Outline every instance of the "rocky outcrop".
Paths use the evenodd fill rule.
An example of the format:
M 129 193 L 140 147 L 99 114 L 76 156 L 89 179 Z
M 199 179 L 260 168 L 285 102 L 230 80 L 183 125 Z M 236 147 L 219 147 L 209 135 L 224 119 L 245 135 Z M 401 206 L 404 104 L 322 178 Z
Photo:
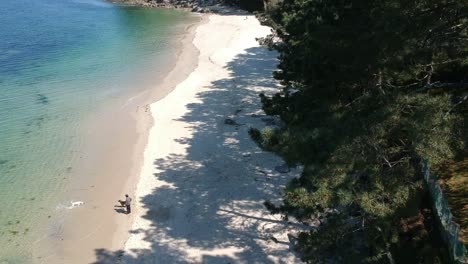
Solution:
M 226 2 L 222 0 L 111 0 L 111 2 L 132 5 L 143 6 L 148 7 L 171 8 L 182 8 L 189 9 L 194 12 L 198 12 L 202 13 L 211 11 L 210 7 L 219 4 L 223 4 Z
M 149 7 L 168 8 L 181 8 L 188 9 L 194 12 L 206 13 L 204 12 L 222 13 L 227 11 L 225 8 L 230 6 L 235 8 L 235 10 L 257 11 L 265 9 L 264 5 L 265 5 L 272 1 L 277 2 L 282 0 L 213 0 L 107 0 L 116 3 Z

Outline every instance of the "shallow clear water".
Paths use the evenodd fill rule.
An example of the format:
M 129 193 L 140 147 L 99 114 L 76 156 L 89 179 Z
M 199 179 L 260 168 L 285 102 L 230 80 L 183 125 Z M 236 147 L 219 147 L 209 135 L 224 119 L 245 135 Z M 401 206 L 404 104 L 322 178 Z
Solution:
M 92 115 L 94 111 L 107 102 L 137 93 L 147 87 L 138 84 L 154 78 L 170 65 L 176 51 L 173 45 L 177 32 L 181 33 L 191 20 L 187 13 L 170 10 L 157 10 L 116 6 L 97 0 L 17 0 L 13 1 L 0 1 L 0 215 L 0 263 L 24 263 L 30 261 L 32 247 L 47 232 L 45 222 L 54 215 L 60 202 L 59 198 L 69 183 L 73 164 L 79 157 L 83 121 Z

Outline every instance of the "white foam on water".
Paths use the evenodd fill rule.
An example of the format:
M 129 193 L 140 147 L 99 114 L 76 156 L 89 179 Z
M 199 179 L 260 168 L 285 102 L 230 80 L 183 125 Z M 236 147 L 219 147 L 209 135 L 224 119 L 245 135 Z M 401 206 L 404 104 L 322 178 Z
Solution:
M 84 205 L 84 202 L 82 201 L 75 201 L 71 200 L 70 202 L 65 205 L 64 204 L 60 204 L 56 206 L 56 209 L 59 210 L 66 209 L 68 210 L 80 207 Z
M 86 4 L 95 6 L 100 7 L 105 7 L 109 8 L 113 6 L 112 5 L 103 1 L 91 0 L 74 0 L 73 2 L 81 4 Z

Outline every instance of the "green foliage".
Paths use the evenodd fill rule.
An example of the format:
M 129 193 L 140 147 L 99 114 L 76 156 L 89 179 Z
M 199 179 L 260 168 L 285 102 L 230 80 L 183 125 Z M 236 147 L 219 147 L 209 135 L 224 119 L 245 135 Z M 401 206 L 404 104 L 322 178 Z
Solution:
M 249 128 L 248 132 L 251 138 L 256 142 L 260 144 L 261 142 L 261 134 L 259 130 L 255 128 L 251 128 L 253 127 Z
M 276 129 L 269 127 L 267 127 L 262 130 L 261 131 L 257 129 L 253 128 L 250 128 L 248 132 L 252 139 L 253 139 L 260 145 L 267 149 L 272 147 L 278 144 L 279 142 L 277 136 Z
M 266 128 L 264 128 L 261 132 L 262 144 L 267 147 L 270 146 L 272 146 L 278 144 L 278 140 L 276 136 L 276 132 L 275 129 L 268 127 Z
M 283 129 L 257 131 L 256 136 L 263 147 L 281 154 L 289 164 L 299 163 L 305 165 L 302 177 L 290 183 L 284 197 L 283 212 L 302 218 L 311 218 L 330 208 L 339 209 L 339 215 L 328 216 L 328 222 L 315 232 L 302 234 L 298 248 L 305 260 L 314 263 L 340 262 L 345 259 L 354 262 L 392 262 L 392 245 L 398 244 L 398 221 L 401 210 L 407 206 L 409 199 L 423 189 L 422 179 L 418 177 L 419 159 L 423 157 L 435 165 L 454 156 L 464 145 L 461 126 L 465 117 L 459 112 L 460 105 L 466 104 L 468 63 L 467 58 L 467 6 L 462 1 L 448 0 L 388 0 L 378 1 L 356 0 L 285 0 L 279 8 L 272 11 L 264 20 L 276 30 L 265 43 L 279 51 L 279 68 L 275 75 L 286 87 L 272 97 L 260 95 L 265 113 L 280 116 L 286 125 Z M 273 41 L 278 36 L 281 41 Z
M 256 11 L 262 11 L 264 8 L 264 4 L 263 0 L 226 0 L 225 2 L 229 3 L 230 4 L 234 4 L 240 7 L 241 8 L 251 12 Z

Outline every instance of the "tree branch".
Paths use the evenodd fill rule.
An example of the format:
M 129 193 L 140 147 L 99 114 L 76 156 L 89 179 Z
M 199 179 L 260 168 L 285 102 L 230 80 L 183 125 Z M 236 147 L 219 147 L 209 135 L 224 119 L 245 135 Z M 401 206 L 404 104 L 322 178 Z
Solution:
M 423 64 L 417 65 L 415 66 L 423 67 L 427 67 L 432 65 L 434 66 L 447 64 L 455 62 L 458 62 L 462 60 L 460 59 L 451 59 L 453 60 L 449 60 L 437 63 Z
M 433 82 L 435 83 L 428 84 L 417 90 L 415 91 L 419 92 L 423 92 L 434 89 L 468 89 L 468 83 L 461 82 L 457 83 L 449 83 Z
M 468 95 L 466 95 L 458 102 L 448 111 L 446 113 L 444 116 L 445 119 L 457 106 L 458 106 L 462 104 L 468 100 Z

